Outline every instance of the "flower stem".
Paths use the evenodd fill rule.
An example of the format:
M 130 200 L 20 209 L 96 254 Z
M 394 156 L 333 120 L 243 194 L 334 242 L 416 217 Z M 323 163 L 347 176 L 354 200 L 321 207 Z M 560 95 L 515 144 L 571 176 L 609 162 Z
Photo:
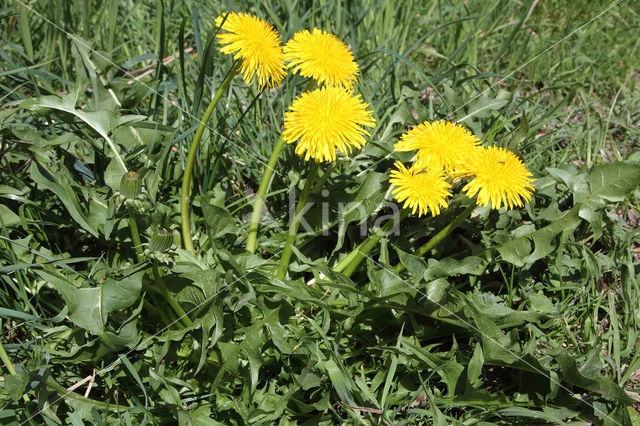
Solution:
M 9 357 L 4 348 L 2 344 L 2 342 L 0 342 L 0 358 L 11 375 L 15 375 L 17 374 Z
M 385 223 L 382 227 L 377 229 L 374 234 L 370 236 L 343 259 L 333 270 L 337 272 L 341 272 L 348 277 L 352 275 L 365 257 L 379 242 L 381 238 L 387 234 L 393 227 L 397 220 L 391 219 Z M 402 210 L 399 214 L 397 221 L 400 222 L 407 214 L 405 210 Z
M 476 206 L 475 202 L 473 202 L 453 220 L 433 237 L 413 253 L 414 256 L 421 257 L 438 244 L 445 238 L 467 218 L 475 208 Z M 406 267 L 401 263 L 398 263 L 395 268 L 396 272 L 402 272 Z
M 249 231 L 246 248 L 249 252 L 254 253 L 256 249 L 257 237 L 257 233 L 260 219 L 265 200 L 265 195 L 269 188 L 271 181 L 279 155 L 286 142 L 280 136 L 274 147 L 270 158 L 265 170 L 257 193 L 253 205 L 253 209 L 249 225 Z
M 306 87 L 305 91 L 307 92 L 311 91 L 311 90 L 314 86 L 316 82 L 314 79 L 310 79 Z
M 257 233 L 259 226 L 259 222 L 265 201 L 265 195 L 269 188 L 278 158 L 286 142 L 280 136 L 274 147 L 272 153 L 265 170 L 257 193 L 253 205 L 253 209 L 250 221 L 246 247 L 247 251 L 254 253 L 257 246 Z M 308 83 L 305 91 L 310 91 L 313 87 L 315 82 L 312 78 Z
M 161 292 L 178 317 L 178 319 L 182 322 L 184 326 L 191 327 L 193 323 L 192 322 L 181 306 L 171 295 L 159 273 L 157 262 L 156 260 L 153 260 L 152 267 L 153 274 L 155 282 Z
M 199 125 L 196 131 L 193 142 L 189 150 L 184 172 L 182 183 L 181 202 L 181 218 L 182 232 L 185 248 L 195 255 L 191 231 L 189 211 L 190 205 L 190 196 L 192 173 L 197 153 L 204 131 L 207 127 L 207 123 L 219 100 L 230 84 L 237 71 L 236 64 L 232 68 L 227 74 L 214 96 L 202 117 Z
M 93 406 L 99 409 L 109 409 L 109 407 L 116 407 L 116 404 L 111 403 L 111 404 L 87 398 L 84 397 L 72 391 L 68 390 L 59 384 L 51 377 L 47 377 L 45 381 L 46 386 L 54 390 L 58 393 L 64 398 L 70 398 Z M 122 409 L 130 409 L 134 407 L 126 405 L 118 404 L 117 406 Z
M 139 233 L 135 215 L 135 211 L 133 207 L 129 206 L 128 205 L 129 225 L 135 250 L 136 251 L 136 255 L 138 262 L 143 262 L 143 252 Z
M 17 375 L 17 374 L 14 367 L 3 346 L 1 340 L 0 342 L 0 359 L 4 364 L 11 376 L 12 375 Z M 24 401 L 28 403 L 30 401 L 28 395 L 24 393 L 22 397 Z
M 344 271 L 355 258 L 360 250 L 361 250 L 363 246 L 366 241 L 361 243 L 354 249 L 343 258 L 337 265 L 333 267 L 333 271 L 339 273 Z
M 284 279 L 286 275 L 292 251 L 293 246 L 299 225 L 300 220 L 304 211 L 310 193 L 318 173 L 319 163 L 315 162 L 314 161 L 307 176 L 301 196 L 297 204 L 294 216 L 291 220 L 286 242 L 280 262 L 280 266 L 276 275 L 279 279 Z
M 153 303 L 151 303 L 147 300 L 144 301 L 144 305 L 151 313 L 155 313 L 160 316 L 160 317 L 167 327 L 171 325 L 175 322 L 170 319 L 166 311 L 157 306 L 162 306 L 158 301 L 155 295 L 155 292 L 148 288 L 147 293 L 150 297 Z

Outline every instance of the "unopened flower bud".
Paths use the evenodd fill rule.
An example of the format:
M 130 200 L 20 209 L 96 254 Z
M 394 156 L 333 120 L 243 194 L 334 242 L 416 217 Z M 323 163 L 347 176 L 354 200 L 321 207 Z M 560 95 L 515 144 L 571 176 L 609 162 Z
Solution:
M 181 244 L 182 240 L 180 232 L 178 229 L 174 229 L 172 233 L 173 233 L 173 242 L 177 247 L 181 247 Z
M 142 178 L 137 172 L 131 171 L 122 176 L 120 187 L 120 193 L 127 199 L 136 199 L 141 192 L 142 188 Z
M 171 247 L 174 238 L 172 233 L 164 228 L 161 228 L 155 232 L 151 239 L 149 243 L 149 249 L 153 252 L 162 252 L 167 250 Z

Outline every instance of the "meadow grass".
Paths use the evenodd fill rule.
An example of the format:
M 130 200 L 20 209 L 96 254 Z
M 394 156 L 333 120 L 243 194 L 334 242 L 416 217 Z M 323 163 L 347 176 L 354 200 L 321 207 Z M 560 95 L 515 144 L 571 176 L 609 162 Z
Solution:
M 192 424 L 293 423 L 522 424 L 584 421 L 599 424 L 631 424 L 640 418 L 634 409 L 640 381 L 638 246 L 637 154 L 640 114 L 639 5 L 622 1 L 374 1 L 164 1 L 14 1 L 0 6 L 0 124 L 0 220 L 0 306 L 3 353 L 0 418 L 8 423 L 168 423 Z M 287 146 L 280 157 L 268 195 L 268 219 L 261 226 L 256 256 L 243 252 L 250 204 L 279 134 L 285 110 L 307 85 L 300 76 L 288 77 L 281 87 L 262 93 L 236 79 L 216 108 L 204 134 L 193 177 L 193 225 L 198 255 L 177 248 L 156 277 L 135 257 L 127 215 L 114 200 L 122 172 L 99 130 L 106 129 L 122 152 L 125 164 L 144 175 L 146 198 L 131 209 L 144 239 L 159 225 L 178 230 L 180 184 L 189 146 L 208 102 L 233 63 L 219 53 L 213 19 L 226 10 L 255 13 L 273 23 L 284 41 L 301 29 L 317 27 L 338 35 L 353 51 L 362 71 L 355 90 L 370 104 L 378 121 L 367 146 L 350 160 L 340 161 L 322 174 L 327 194 L 314 187 L 309 219 L 314 232 L 300 231 L 288 279 L 280 282 L 269 273 L 283 248 L 288 221 L 290 189 L 301 190 L 308 166 Z M 454 218 L 454 210 L 427 222 L 411 217 L 403 222 L 402 235 L 383 238 L 350 278 L 329 268 L 362 241 L 357 212 L 338 222 L 335 203 L 356 202 L 365 207 L 365 221 L 373 222 L 388 187 L 386 175 L 395 160 L 411 160 L 392 147 L 408 125 L 436 119 L 459 121 L 488 144 L 507 147 L 521 156 L 537 179 L 535 199 L 524 209 L 498 213 L 481 208 L 423 259 L 409 254 Z M 94 115 L 62 112 L 41 99 L 50 95 L 78 97 L 74 105 Z M 163 303 L 165 285 L 194 324 L 177 325 L 178 316 Z M 78 314 L 79 306 L 95 297 L 101 312 Z M 71 392 L 66 389 L 95 373 L 91 390 L 82 398 L 88 382 Z M 608 193 L 596 190 L 598 178 L 614 181 Z M 319 204 L 332 201 L 329 224 Z M 132 303 L 117 302 L 125 291 L 133 291 Z M 305 283 L 326 276 L 327 282 L 314 287 Z M 409 272 L 393 273 L 396 262 Z

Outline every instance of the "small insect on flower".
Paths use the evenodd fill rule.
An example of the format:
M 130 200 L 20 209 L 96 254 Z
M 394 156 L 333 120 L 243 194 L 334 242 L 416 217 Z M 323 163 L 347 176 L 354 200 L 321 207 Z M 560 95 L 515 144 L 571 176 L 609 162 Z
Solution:
M 235 54 L 233 59 L 241 59 L 240 70 L 247 84 L 251 84 L 255 78 L 260 89 L 264 87 L 277 87 L 286 74 L 283 60 L 284 56 L 281 47 L 278 33 L 271 24 L 255 16 L 242 13 L 228 13 L 217 17 L 215 21 L 216 25 L 222 25 L 222 29 L 229 32 L 218 35 L 219 42 L 225 45 L 219 50 L 225 54 Z
M 360 96 L 352 96 L 343 87 L 325 86 L 310 92 L 305 92 L 293 102 L 284 118 L 284 130 L 281 137 L 288 143 L 298 142 L 295 153 L 307 161 L 312 158 L 316 161 L 336 161 L 336 149 L 349 154 L 353 148 L 359 149 L 367 143 L 364 136 L 370 133 L 362 127 L 372 127 L 376 124 L 371 111 L 366 109 L 369 105 L 363 102 Z
M 315 79 L 319 84 L 338 85 L 350 89 L 359 72 L 358 66 L 351 51 L 338 37 L 330 33 L 314 28 L 312 32 L 305 30 L 295 33 L 293 39 L 289 40 L 284 47 L 285 60 L 290 61 L 287 66 L 304 77 Z
M 466 175 L 474 177 L 463 189 L 469 197 L 477 196 L 477 204 L 486 206 L 491 202 L 491 208 L 499 210 L 502 205 L 509 210 L 516 206 L 523 207 L 523 200 L 530 201 L 534 189 L 532 175 L 526 168 L 519 157 L 504 148 L 492 146 L 485 148 L 480 148 L 467 160 L 465 165 L 462 169 Z
M 389 182 L 395 187 L 392 192 L 399 203 L 404 201 L 403 208 L 411 208 L 414 215 L 418 210 L 418 217 L 430 212 L 432 216 L 438 215 L 441 209 L 448 206 L 447 198 L 451 195 L 448 190 L 451 186 L 444 175 L 441 169 L 431 168 L 424 169 L 416 167 L 415 163 L 411 168 L 407 169 L 405 165 L 398 161 L 395 164 L 397 170 L 391 170 Z
M 401 136 L 401 141 L 395 144 L 394 151 L 409 151 L 418 150 L 415 160 L 415 166 L 419 168 L 430 167 L 443 169 L 446 173 L 454 175 L 464 160 L 472 154 L 479 144 L 479 140 L 476 136 L 460 125 L 445 121 L 430 122 L 426 121 Z

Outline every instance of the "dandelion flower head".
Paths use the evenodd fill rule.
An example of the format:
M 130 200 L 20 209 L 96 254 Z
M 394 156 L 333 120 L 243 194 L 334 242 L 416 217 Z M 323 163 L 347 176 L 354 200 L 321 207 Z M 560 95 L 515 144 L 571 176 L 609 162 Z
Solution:
M 448 190 L 452 187 L 447 181 L 441 169 L 429 168 L 425 169 L 419 168 L 414 165 L 408 169 L 400 162 L 395 162 L 396 170 L 391 170 L 389 182 L 396 187 L 391 192 L 400 203 L 404 202 L 403 207 L 411 209 L 414 215 L 418 210 L 418 217 L 430 212 L 432 216 L 438 215 L 441 209 L 448 206 L 447 198 L 451 195 Z
M 443 169 L 450 174 L 454 174 L 464 161 L 472 154 L 479 144 L 479 139 L 461 125 L 445 121 L 430 122 L 426 121 L 403 134 L 400 141 L 394 145 L 394 151 L 410 151 L 417 150 L 414 166 L 421 168 L 427 167 Z
M 527 170 L 519 157 L 504 148 L 492 146 L 485 148 L 480 148 L 467 161 L 463 169 L 465 173 L 474 177 L 463 189 L 469 197 L 477 196 L 477 204 L 486 206 L 491 202 L 491 208 L 499 210 L 502 205 L 511 210 L 514 206 L 523 207 L 523 200 L 530 201 L 533 190 L 533 181 L 531 173 Z
M 241 59 L 240 70 L 247 84 L 251 84 L 255 78 L 260 89 L 264 87 L 277 87 L 286 74 L 283 60 L 284 56 L 281 47 L 278 33 L 271 24 L 253 15 L 242 13 L 228 13 L 217 17 L 215 23 L 227 32 L 218 35 L 219 42 L 224 45 L 220 50 L 225 54 L 235 54 L 233 59 Z
M 312 91 L 304 93 L 293 102 L 284 118 L 284 130 L 282 134 L 283 139 L 288 143 L 298 142 L 294 152 L 308 161 L 312 157 L 316 162 L 325 161 L 335 161 L 337 149 L 348 154 L 354 148 L 358 149 L 365 145 L 366 141 L 364 136 L 370 134 L 362 126 L 373 127 L 375 122 L 371 111 L 366 109 L 369 105 L 362 101 L 359 95 L 353 96 L 341 87 L 325 86 Z
M 298 72 L 302 76 L 316 80 L 319 84 L 338 85 L 347 88 L 352 88 L 355 79 L 360 71 L 352 53 L 344 43 L 333 34 L 314 28 L 312 32 L 305 30 L 295 33 L 292 39 L 288 41 L 284 47 L 284 54 L 285 60 L 290 61 L 287 65 L 289 68 L 293 67 L 293 73 Z

